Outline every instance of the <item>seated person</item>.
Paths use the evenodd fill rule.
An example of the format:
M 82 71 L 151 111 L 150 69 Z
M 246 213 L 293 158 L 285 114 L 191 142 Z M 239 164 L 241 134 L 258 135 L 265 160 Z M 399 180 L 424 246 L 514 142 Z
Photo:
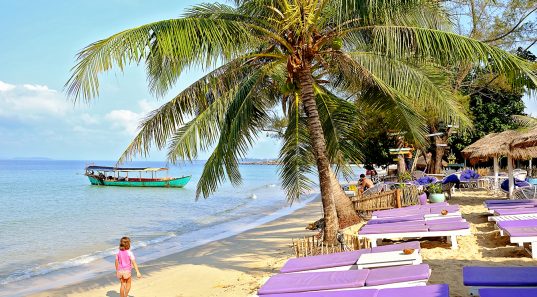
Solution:
M 360 188 L 360 192 L 362 193 L 368 189 L 372 188 L 374 186 L 373 182 L 369 179 L 363 174 L 361 174 L 359 179 L 358 184 Z

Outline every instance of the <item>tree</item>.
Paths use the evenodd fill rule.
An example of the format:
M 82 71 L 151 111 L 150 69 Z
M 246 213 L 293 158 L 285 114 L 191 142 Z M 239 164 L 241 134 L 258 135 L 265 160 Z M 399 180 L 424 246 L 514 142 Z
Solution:
M 354 127 L 356 110 L 352 100 L 357 97 L 382 109 L 393 111 L 387 115 L 407 126 L 424 121 L 411 107 L 428 106 L 447 116 L 452 106 L 440 66 L 464 61 L 491 65 L 495 70 L 517 76 L 531 74 L 530 66 L 511 54 L 471 39 L 441 30 L 447 23 L 445 14 L 436 1 L 410 0 L 379 1 L 323 0 L 236 0 L 234 6 L 219 4 L 204 4 L 192 7 L 180 18 L 156 22 L 120 32 L 90 45 L 81 51 L 66 88 L 71 97 L 89 99 L 98 95 L 99 83 L 98 74 L 115 66 L 122 70 L 127 63 L 145 62 L 150 90 L 161 97 L 174 85 L 184 70 L 190 67 L 216 68 L 149 115 L 141 125 L 141 130 L 119 160 L 125 160 L 137 154 L 146 155 L 152 145 L 161 148 L 168 146 L 168 158 L 172 162 L 182 159 L 195 159 L 199 151 L 215 145 L 215 149 L 206 163 L 197 188 L 197 196 L 208 197 L 227 177 L 233 185 L 242 182 L 238 163 L 268 121 L 270 111 L 277 106 L 285 106 L 289 121 L 280 155 L 282 183 L 291 200 L 296 199 L 302 191 L 310 186 L 306 173 L 311 172 L 311 155 L 317 168 L 325 221 L 325 242 L 335 242 L 338 228 L 356 222 L 358 217 L 333 175 L 331 163 L 344 167 L 346 159 L 353 158 L 354 148 L 345 140 Z M 408 131 L 418 134 L 417 128 L 409 127 Z
M 537 23 L 534 15 L 537 10 L 537 2 L 533 0 L 500 0 L 496 1 L 482 0 L 455 0 L 444 2 L 445 7 L 455 16 L 454 20 L 456 24 L 455 29 L 458 34 L 481 41 L 486 44 L 499 47 L 506 50 L 513 50 L 518 47 L 523 46 L 529 49 L 537 40 Z M 432 116 L 429 126 L 429 131 L 434 134 L 442 132 L 443 134 L 431 138 L 431 142 L 432 162 L 429 167 L 429 173 L 439 173 L 442 168 L 442 158 L 445 154 L 446 146 L 454 129 L 445 126 L 451 124 Z M 455 75 L 453 82 L 454 93 L 458 93 L 463 96 L 468 94 L 464 92 L 475 77 L 472 72 L 483 66 L 467 61 L 461 61 L 451 70 Z M 467 136 L 470 132 L 466 129 L 461 132 Z M 455 119 L 450 123 L 458 123 L 459 121 Z M 442 130 L 440 126 L 444 126 Z
M 469 95 L 469 109 L 473 119 L 474 127 L 472 131 L 457 135 L 450 140 L 454 152 L 457 156 L 461 156 L 460 151 L 477 140 L 490 133 L 496 132 L 500 132 L 511 129 L 516 129 L 525 124 L 519 121 L 513 116 L 524 115 L 525 105 L 523 99 L 524 92 L 535 88 L 534 84 L 530 81 L 524 84 L 520 84 L 525 88 L 517 88 L 513 89 L 510 83 L 502 76 L 481 71 L 476 71 L 473 76 L 468 79 L 472 81 L 461 91 Z M 518 56 L 526 60 L 533 62 L 537 60 L 536 56 L 530 51 L 519 47 L 516 52 Z

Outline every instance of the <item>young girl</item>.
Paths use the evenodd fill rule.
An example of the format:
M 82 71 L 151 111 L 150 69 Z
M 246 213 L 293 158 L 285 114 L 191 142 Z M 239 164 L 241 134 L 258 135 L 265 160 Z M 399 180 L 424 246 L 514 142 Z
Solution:
M 131 271 L 134 266 L 137 274 L 137 278 L 141 278 L 142 276 L 139 270 L 133 254 L 130 250 L 130 237 L 122 237 L 120 240 L 119 251 L 116 257 L 115 264 L 116 270 L 116 274 L 120 282 L 120 297 L 127 297 L 131 287 Z

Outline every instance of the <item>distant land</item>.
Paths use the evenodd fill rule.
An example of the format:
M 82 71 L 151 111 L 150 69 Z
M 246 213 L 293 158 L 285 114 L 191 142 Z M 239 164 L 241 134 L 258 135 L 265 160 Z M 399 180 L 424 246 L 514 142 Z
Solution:
M 241 166 L 242 165 L 279 165 L 279 163 L 277 160 L 271 159 L 253 159 L 247 158 L 240 161 Z

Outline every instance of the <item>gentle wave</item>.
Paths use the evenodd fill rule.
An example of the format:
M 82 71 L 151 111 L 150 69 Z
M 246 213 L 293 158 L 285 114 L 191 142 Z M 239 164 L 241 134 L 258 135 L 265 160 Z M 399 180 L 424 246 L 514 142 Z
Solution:
M 263 215 L 252 221 L 249 217 L 217 224 L 212 226 L 181 234 L 170 232 L 163 236 L 144 241 L 136 241 L 132 248 L 136 252 L 138 261 L 142 263 L 153 260 L 212 242 L 233 236 L 290 214 L 315 199 L 317 195 L 310 194 L 298 202 L 289 207 L 280 209 L 268 215 Z M 7 292 L 0 291 L 0 296 L 20 296 L 74 283 L 81 279 L 74 277 L 71 273 L 71 278 L 62 282 L 58 282 L 54 285 L 48 284 L 44 287 L 33 284 L 27 284 L 23 282 L 31 282 L 35 278 L 53 273 L 63 273 L 68 274 L 73 268 L 80 268 L 108 258 L 113 262 L 113 258 L 118 248 L 111 248 L 106 250 L 80 256 L 66 261 L 49 263 L 13 273 L 0 281 L 0 286 L 11 291 Z M 95 270 L 85 269 L 84 274 L 96 276 L 110 270 L 109 263 L 104 267 L 94 267 Z M 149 249 L 142 252 L 143 249 Z

